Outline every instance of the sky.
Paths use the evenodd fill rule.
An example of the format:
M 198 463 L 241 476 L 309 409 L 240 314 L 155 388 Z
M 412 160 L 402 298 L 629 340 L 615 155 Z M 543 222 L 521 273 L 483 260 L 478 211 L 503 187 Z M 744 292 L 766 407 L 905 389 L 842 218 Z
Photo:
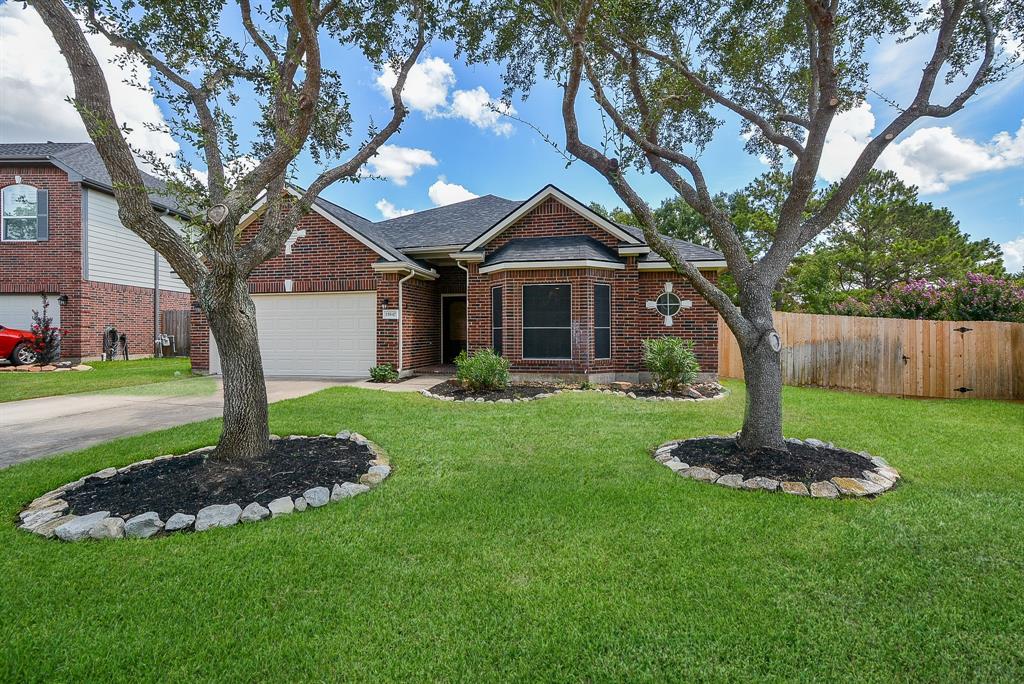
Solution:
M 368 165 L 366 178 L 329 187 L 322 195 L 374 221 L 488 194 L 523 200 L 550 182 L 583 201 L 613 206 L 622 204 L 600 175 L 579 161 L 566 168 L 566 160 L 541 135 L 563 143 L 560 113 L 560 89 L 542 79 L 526 101 L 516 99 L 506 117 L 492 109 L 502 87 L 499 65 L 466 65 L 454 58 L 452 45 L 433 43 L 419 61 L 404 93 L 412 112 L 403 127 Z M 922 200 L 950 208 L 968 234 L 1001 243 L 1009 271 L 1024 269 L 1024 69 L 1017 69 L 1006 81 L 986 87 L 964 110 L 947 119 L 921 121 L 892 144 L 877 165 L 920 187 Z M 65 99 L 73 90 L 66 64 L 34 9 L 17 1 L 0 4 L 0 142 L 88 141 L 78 115 Z M 833 126 L 819 174 L 822 184 L 841 179 L 859 151 L 894 113 L 887 101 L 908 102 L 931 46 L 925 40 L 870 46 L 872 87 L 886 99 L 873 95 L 859 108 L 840 114 Z M 136 147 L 171 155 L 181 147 L 173 135 L 144 125 L 165 122 L 167 108 L 150 93 L 124 83 L 125 73 L 109 61 L 117 52 L 99 37 L 89 39 L 107 74 L 117 117 L 132 129 L 130 140 Z M 375 69 L 354 51 L 325 40 L 323 63 L 341 72 L 352 105 L 355 138 L 362 138 L 369 120 L 384 121 L 390 115 L 388 90 L 395 74 Z M 699 157 L 713 192 L 739 190 L 767 168 L 744 150 L 737 122 L 729 120 Z M 638 176 L 632 179 L 646 200 L 654 206 L 673 193 L 656 177 Z M 297 165 L 295 182 L 308 184 L 321 170 L 305 155 Z M 580 120 L 584 136 L 598 134 L 600 121 L 591 111 Z M 146 80 L 145 69 L 137 65 L 132 76 Z

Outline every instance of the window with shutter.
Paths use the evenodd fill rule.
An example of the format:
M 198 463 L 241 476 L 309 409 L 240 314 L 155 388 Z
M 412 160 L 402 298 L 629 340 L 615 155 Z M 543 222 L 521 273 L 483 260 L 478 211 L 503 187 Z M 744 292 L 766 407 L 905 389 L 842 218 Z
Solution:
M 0 235 L 4 241 L 17 242 L 29 242 L 48 239 L 48 192 L 25 184 L 16 184 L 5 187 L 0 194 Z

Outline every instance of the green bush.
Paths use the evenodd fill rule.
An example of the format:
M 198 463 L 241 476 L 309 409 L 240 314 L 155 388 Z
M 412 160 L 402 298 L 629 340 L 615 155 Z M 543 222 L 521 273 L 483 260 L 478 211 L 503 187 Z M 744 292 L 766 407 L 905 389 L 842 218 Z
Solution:
M 454 361 L 457 367 L 456 379 L 470 390 L 498 390 L 506 388 L 510 381 L 509 362 L 490 349 L 481 349 L 469 355 L 463 350 Z
M 700 369 L 693 350 L 693 343 L 676 337 L 667 336 L 659 338 L 643 340 L 643 359 L 646 366 L 653 376 L 660 391 L 672 391 L 681 385 L 691 384 L 695 380 Z
M 372 382 L 387 383 L 391 383 L 396 382 L 399 378 L 399 374 L 391 364 L 380 364 L 369 369 Z

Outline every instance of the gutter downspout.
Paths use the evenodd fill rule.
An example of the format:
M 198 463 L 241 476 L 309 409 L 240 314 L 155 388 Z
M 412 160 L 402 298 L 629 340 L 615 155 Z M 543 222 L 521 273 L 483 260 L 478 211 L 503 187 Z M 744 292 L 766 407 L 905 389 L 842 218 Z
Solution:
M 397 370 L 400 375 L 403 370 L 404 355 L 403 344 L 404 314 L 403 299 L 403 283 L 415 277 L 415 272 L 411 270 L 409 274 L 398 281 L 398 307 L 399 311 L 398 332 L 398 359 Z
M 470 274 L 469 269 L 460 261 L 456 260 L 455 262 L 457 266 L 466 273 L 466 285 L 465 289 L 466 293 L 467 313 L 466 318 L 466 353 L 469 354 L 469 338 L 468 329 L 469 325 L 468 302 Z
M 154 284 L 153 307 L 154 351 L 154 357 L 162 357 L 161 331 L 160 308 L 161 310 L 160 297 L 160 279 L 159 264 L 160 256 L 158 252 L 154 250 Z

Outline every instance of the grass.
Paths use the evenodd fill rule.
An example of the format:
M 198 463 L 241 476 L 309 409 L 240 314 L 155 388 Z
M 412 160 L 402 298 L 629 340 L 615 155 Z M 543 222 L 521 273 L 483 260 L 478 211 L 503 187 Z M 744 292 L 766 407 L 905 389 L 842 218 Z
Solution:
M 825 439 L 885 456 L 905 474 L 905 484 L 875 501 L 825 501 L 729 490 L 679 478 L 650 459 L 649 450 L 667 439 L 736 430 L 742 411 L 742 386 L 731 382 L 732 397 L 702 404 L 649 403 L 593 394 L 569 394 L 521 405 L 471 405 L 432 401 L 415 395 L 337 388 L 272 406 L 272 430 L 282 434 L 358 430 L 388 449 L 397 471 L 379 490 L 338 505 L 257 525 L 137 542 L 63 544 L 36 538 L 5 525 L 0 530 L 0 681 L 582 680 L 587 681 L 728 679 L 1020 681 L 1024 673 L 1024 405 L 984 401 L 914 401 L 796 388 L 785 389 L 787 435 Z M 215 420 L 127 439 L 0 471 L 0 508 L 8 521 L 29 498 L 102 467 L 209 444 L 218 432 Z
M 0 402 L 138 386 L 153 383 L 175 381 L 190 377 L 191 373 L 190 361 L 186 358 L 149 358 L 128 361 L 86 362 L 94 369 L 90 371 L 48 372 L 32 373 L 14 372 L 0 373 Z

